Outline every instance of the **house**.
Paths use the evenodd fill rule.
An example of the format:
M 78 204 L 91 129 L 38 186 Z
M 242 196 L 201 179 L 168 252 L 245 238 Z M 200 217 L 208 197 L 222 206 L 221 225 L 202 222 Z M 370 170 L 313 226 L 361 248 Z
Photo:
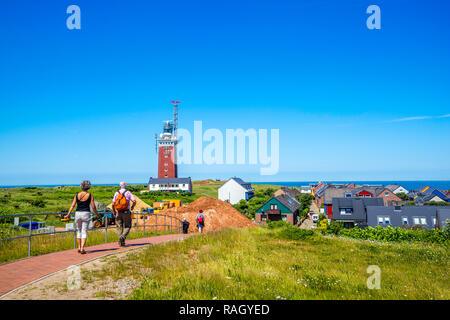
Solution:
M 241 200 L 247 200 L 251 199 L 254 195 L 254 190 L 250 183 L 245 182 L 241 179 L 237 177 L 233 177 L 219 187 L 218 192 L 218 198 L 223 201 L 226 201 L 232 204 L 237 204 Z
M 396 227 L 404 227 L 408 228 L 412 226 L 422 226 L 425 228 L 432 229 L 437 227 L 440 228 L 444 227 L 450 220 L 450 208 L 445 206 L 390 206 L 386 207 L 376 206 L 367 206 L 367 213 L 368 225 L 372 227 L 380 226 L 385 227 L 389 226 Z
M 296 197 L 294 196 L 299 195 L 302 193 L 295 188 L 283 187 L 281 187 L 281 188 L 274 192 L 273 196 L 276 197 L 283 194 L 287 194 L 291 196 L 292 197 Z
M 303 194 L 311 194 L 312 192 L 312 187 L 310 186 L 301 186 L 300 188 L 300 192 Z
M 175 192 L 179 191 L 184 192 L 192 192 L 192 182 L 190 177 L 186 178 L 153 178 L 151 177 L 148 182 L 149 188 L 148 186 L 149 191 L 166 191 L 170 192 L 174 191 Z
M 387 188 L 377 188 L 375 191 L 376 197 L 381 198 L 383 199 L 385 207 L 386 206 L 397 206 L 401 204 L 402 200 L 394 193 L 389 189 Z
M 332 220 L 339 222 L 344 222 L 344 228 L 350 228 L 355 226 L 359 226 L 363 227 L 367 226 L 367 215 L 366 208 L 369 206 L 383 206 L 384 204 L 382 198 L 372 197 L 366 198 L 332 198 L 332 206 L 333 216 Z
M 385 187 L 395 194 L 401 193 L 408 194 L 409 192 L 408 190 L 400 185 L 390 184 Z
M 343 188 L 329 187 L 324 192 L 323 200 L 324 210 L 324 214 L 328 217 L 326 218 L 331 219 L 333 218 L 333 214 L 332 203 L 333 198 L 342 198 L 349 194 L 351 195 L 350 189 Z
M 411 194 L 411 195 L 414 200 L 419 203 L 423 203 L 431 201 L 436 202 L 450 202 L 450 199 L 443 193 L 440 190 L 426 186 L 424 186 L 415 191 Z
M 351 197 L 360 198 L 371 198 L 375 197 L 375 188 L 371 187 L 358 187 L 350 190 Z M 350 197 L 348 196 L 346 195 L 346 197 Z
M 258 222 L 266 221 L 268 219 L 271 221 L 280 221 L 278 220 L 286 221 L 292 224 L 296 224 L 298 221 L 299 210 L 301 205 L 295 198 L 287 194 L 283 194 L 276 197 L 273 197 L 255 211 L 255 221 Z

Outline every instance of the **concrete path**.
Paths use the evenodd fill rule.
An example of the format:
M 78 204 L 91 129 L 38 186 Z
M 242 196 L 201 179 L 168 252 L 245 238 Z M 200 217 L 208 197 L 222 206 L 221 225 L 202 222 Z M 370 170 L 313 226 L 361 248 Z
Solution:
M 76 249 L 67 250 L 31 257 L 2 264 L 0 264 L 0 297 L 11 291 L 29 283 L 64 269 L 70 266 L 79 264 L 100 257 L 140 247 L 151 244 L 155 244 L 172 240 L 185 238 L 188 234 L 172 234 L 129 240 L 126 241 L 126 246 L 122 247 L 118 246 L 117 242 L 90 246 L 85 248 L 87 253 L 83 255 L 78 253 Z

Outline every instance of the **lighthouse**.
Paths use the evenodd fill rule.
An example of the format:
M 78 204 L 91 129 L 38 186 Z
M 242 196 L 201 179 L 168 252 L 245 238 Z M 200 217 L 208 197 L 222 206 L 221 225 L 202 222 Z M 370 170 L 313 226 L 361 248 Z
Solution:
M 156 151 L 158 154 L 158 178 L 150 178 L 148 182 L 148 191 L 188 192 L 188 193 L 192 192 L 192 182 L 191 177 L 185 178 L 178 178 L 177 153 L 177 148 L 178 138 L 177 134 L 178 122 L 178 105 L 182 101 L 170 101 L 173 105 L 173 120 L 162 121 L 164 122 L 163 130 L 159 135 L 155 134 L 156 146 Z
M 174 115 L 173 120 L 164 121 L 163 131 L 159 135 L 155 134 L 156 144 L 156 150 L 158 154 L 158 178 L 154 178 L 150 177 L 148 185 L 149 191 L 185 192 L 190 193 L 192 192 L 192 182 L 190 177 L 184 178 L 178 178 L 177 156 L 176 158 L 178 138 L 177 134 L 178 120 L 178 105 L 181 101 L 171 101 L 174 107 Z
M 174 132 L 174 126 L 170 120 L 165 122 L 163 129 L 163 132 L 159 134 L 159 138 L 157 138 L 158 158 L 158 178 L 178 178 L 177 170 L 176 157 L 176 152 L 177 138 Z

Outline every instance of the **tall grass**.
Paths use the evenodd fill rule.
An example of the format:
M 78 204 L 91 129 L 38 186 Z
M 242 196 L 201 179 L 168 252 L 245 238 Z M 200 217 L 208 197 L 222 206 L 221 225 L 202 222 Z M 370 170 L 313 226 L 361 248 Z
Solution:
M 341 238 L 325 237 L 315 233 L 311 235 L 302 234 L 300 238 L 293 236 L 296 240 L 286 240 L 280 229 L 255 228 L 253 229 L 228 229 L 217 232 L 193 236 L 180 242 L 175 242 L 150 247 L 104 267 L 102 275 L 96 276 L 110 276 L 116 280 L 126 275 L 131 275 L 141 281 L 141 286 L 131 294 L 130 299 L 282 299 L 450 299 L 449 250 L 446 246 L 415 243 L 373 243 L 366 241 Z M 368 290 L 366 283 L 368 277 L 367 270 L 368 265 L 378 265 L 381 270 L 381 290 Z

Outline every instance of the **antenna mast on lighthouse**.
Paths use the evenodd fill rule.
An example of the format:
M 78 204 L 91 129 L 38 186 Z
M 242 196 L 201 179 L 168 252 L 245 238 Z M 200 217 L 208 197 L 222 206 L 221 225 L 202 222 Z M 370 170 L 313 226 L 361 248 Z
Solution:
M 178 103 L 181 103 L 181 101 L 173 101 L 169 102 L 172 103 L 174 107 L 174 117 L 173 121 L 174 131 L 174 136 L 177 140 L 178 136 L 177 138 L 178 119 Z

